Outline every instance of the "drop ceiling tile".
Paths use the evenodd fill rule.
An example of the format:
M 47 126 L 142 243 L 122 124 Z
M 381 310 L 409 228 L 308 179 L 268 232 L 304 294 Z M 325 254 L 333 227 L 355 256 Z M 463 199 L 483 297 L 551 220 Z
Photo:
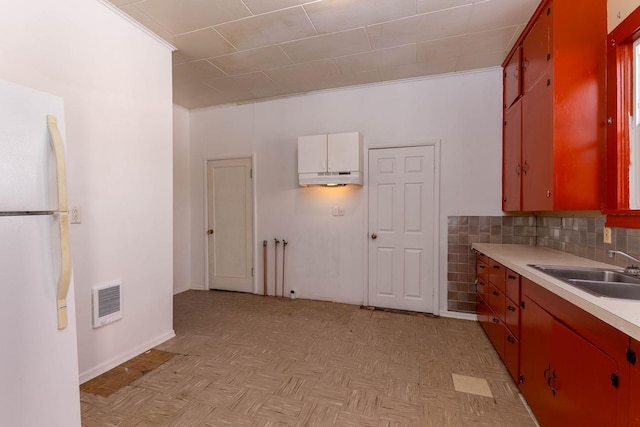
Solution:
M 527 23 L 538 5 L 539 0 L 493 0 L 489 1 L 473 3 L 471 15 L 466 32 L 474 32 L 483 31 L 496 28 L 511 26 Z
M 337 33 L 327 34 L 282 44 L 281 47 L 292 60 L 297 63 L 329 58 L 363 52 L 371 50 L 367 34 L 363 27 L 358 29 L 345 31 Z
M 236 51 L 225 39 L 212 28 L 206 28 L 201 30 L 171 37 L 169 40 L 175 47 L 182 51 L 183 55 L 191 60 L 202 59 L 228 54 Z
M 224 95 L 220 92 L 198 81 L 193 81 L 189 82 L 184 82 L 173 84 L 173 102 L 186 108 L 190 109 L 231 102 L 229 97 Z
M 472 54 L 460 56 L 458 59 L 456 67 L 456 71 L 460 71 L 493 67 L 500 66 L 508 53 L 507 51 L 498 51 L 496 52 L 487 52 L 479 54 Z
M 340 71 L 332 60 L 322 60 L 320 61 L 308 62 L 266 71 L 265 72 L 275 83 L 280 84 L 291 82 L 314 82 L 336 77 L 341 75 Z
M 418 15 L 411 17 L 367 27 L 367 31 L 371 42 L 372 48 L 377 49 L 442 38 L 461 34 L 468 31 L 461 31 L 462 28 L 466 28 L 471 14 L 472 6 L 468 5 L 453 9 L 449 9 L 431 13 Z
M 433 61 L 395 66 L 390 67 L 379 70 L 382 81 L 395 80 L 427 76 L 454 72 L 458 58 L 441 58 Z
M 295 94 L 300 94 L 310 92 L 318 89 L 314 84 L 307 82 L 286 82 L 279 84 L 275 84 L 251 90 L 253 96 L 261 98 L 269 98 L 278 97 Z
M 169 38 L 171 34 L 170 32 L 155 21 L 149 17 L 141 11 L 134 5 L 124 5 L 119 8 L 123 11 L 157 35 L 165 39 Z
M 380 82 L 380 76 L 378 70 L 367 70 L 369 71 L 359 72 L 354 74 L 338 76 L 318 81 L 315 85 L 317 89 L 325 89 L 368 84 Z
M 425 13 L 432 12 L 440 10 L 448 9 L 470 4 L 479 1 L 477 0 L 417 0 L 417 13 Z
M 258 14 L 265 13 L 294 6 L 301 5 L 309 0 L 244 0 L 245 5 L 250 9 L 253 14 Z
M 181 51 L 179 50 L 174 50 L 172 53 L 172 64 L 176 65 L 182 63 L 187 62 L 191 59 Z
M 336 58 L 334 61 L 344 75 L 353 74 L 359 72 L 398 65 L 415 64 L 417 60 L 417 53 L 415 44 L 408 45 L 379 50 Z
M 198 60 L 196 61 L 187 62 L 179 64 L 173 66 L 173 82 L 176 83 L 188 81 L 197 81 L 211 79 L 221 77 L 225 75 L 220 69 L 205 60 Z
M 250 16 L 251 14 L 241 0 L 144 0 L 135 6 L 174 35 L 192 31 L 224 22 Z
M 273 83 L 263 72 L 256 72 L 242 75 L 223 77 L 204 81 L 205 84 L 219 91 L 224 94 L 232 95 L 249 94 L 251 90 L 272 86 Z
M 504 52 L 518 27 L 514 26 L 495 30 L 463 35 L 419 43 L 417 47 L 417 52 L 418 62 L 426 62 L 433 59 L 463 56 L 463 55 L 480 54 L 484 52 Z
M 288 41 L 295 40 L 316 35 L 316 32 L 302 7 L 295 7 L 271 13 L 255 16 L 224 24 L 215 27 L 229 42 L 239 50 L 255 48 Z
M 260 48 L 239 52 L 210 59 L 210 61 L 226 73 L 231 75 L 240 74 L 244 74 L 294 64 L 279 46 L 268 46 L 268 47 Z
M 356 28 L 409 16 L 416 14 L 416 0 L 326 0 L 307 4 L 304 7 L 318 32 L 322 34 Z

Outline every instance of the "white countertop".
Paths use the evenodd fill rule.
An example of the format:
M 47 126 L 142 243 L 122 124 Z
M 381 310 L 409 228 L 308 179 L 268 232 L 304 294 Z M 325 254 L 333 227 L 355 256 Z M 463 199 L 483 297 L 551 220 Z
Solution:
M 524 277 L 528 278 L 548 290 L 579 307 L 610 325 L 620 330 L 640 342 L 640 301 L 598 297 L 570 285 L 527 265 L 530 264 L 555 265 L 606 268 L 621 270 L 620 267 L 591 260 L 548 248 L 521 245 L 503 244 L 473 243 L 472 248 L 486 255 Z

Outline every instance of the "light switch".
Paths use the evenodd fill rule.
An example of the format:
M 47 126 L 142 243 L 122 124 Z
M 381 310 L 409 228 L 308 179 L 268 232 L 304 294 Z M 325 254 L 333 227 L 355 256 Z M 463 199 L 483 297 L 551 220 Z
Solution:
M 345 212 L 344 206 L 339 206 L 338 209 L 338 215 L 340 216 L 344 216 Z
M 339 206 L 334 206 L 332 209 L 332 215 L 334 216 L 338 216 L 340 215 L 339 210 Z

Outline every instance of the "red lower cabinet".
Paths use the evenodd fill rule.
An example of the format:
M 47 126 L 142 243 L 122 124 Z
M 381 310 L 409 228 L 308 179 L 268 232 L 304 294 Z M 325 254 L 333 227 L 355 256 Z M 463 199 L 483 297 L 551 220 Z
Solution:
M 599 349 L 558 321 L 554 320 L 552 327 L 552 340 L 551 369 L 548 375 L 548 386 L 553 398 L 553 408 L 548 425 L 565 426 L 617 426 L 616 414 L 620 376 L 616 362 L 610 357 Z
M 513 335 L 507 332 L 505 337 L 504 348 L 504 355 L 503 360 L 506 366 L 514 381 L 517 383 L 519 380 L 518 376 L 520 371 L 519 366 L 520 344 L 518 339 Z
M 631 339 L 630 342 L 630 348 L 627 354 L 627 360 L 630 366 L 630 383 L 629 426 L 640 426 L 640 344 L 637 340 Z
M 550 375 L 552 316 L 525 295 L 522 296 L 523 307 L 521 311 L 520 352 L 520 388 L 528 403 L 542 426 L 546 426 L 550 420 L 549 410 L 551 406 L 553 397 L 549 390 L 548 379 Z
M 634 386 L 629 382 L 629 366 L 624 358 L 629 344 L 628 337 L 619 331 L 527 279 L 522 279 L 522 300 L 520 324 L 520 389 L 538 420 L 541 426 L 628 426 L 628 394 Z
M 493 345 L 507 367 L 512 377 L 517 381 L 519 373 L 519 330 L 520 315 L 518 307 L 520 299 L 520 275 L 506 268 L 499 263 L 481 254 L 477 254 L 478 277 L 477 282 L 477 304 L 476 313 L 479 321 Z
M 479 293 L 476 297 L 476 312 L 478 320 L 480 324 L 488 335 L 489 329 L 489 322 L 491 311 L 488 304 Z

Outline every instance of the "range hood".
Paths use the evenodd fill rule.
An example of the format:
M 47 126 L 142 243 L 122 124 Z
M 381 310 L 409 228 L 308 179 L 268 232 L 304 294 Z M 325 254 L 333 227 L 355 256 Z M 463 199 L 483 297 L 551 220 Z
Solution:
M 362 178 L 360 172 L 320 172 L 316 173 L 299 173 L 299 185 L 302 186 L 316 185 L 333 186 L 347 185 L 348 184 L 362 185 Z
M 351 184 L 362 185 L 362 137 L 359 132 L 342 133 L 304 136 L 298 138 L 298 174 L 300 186 L 317 185 L 334 186 Z

